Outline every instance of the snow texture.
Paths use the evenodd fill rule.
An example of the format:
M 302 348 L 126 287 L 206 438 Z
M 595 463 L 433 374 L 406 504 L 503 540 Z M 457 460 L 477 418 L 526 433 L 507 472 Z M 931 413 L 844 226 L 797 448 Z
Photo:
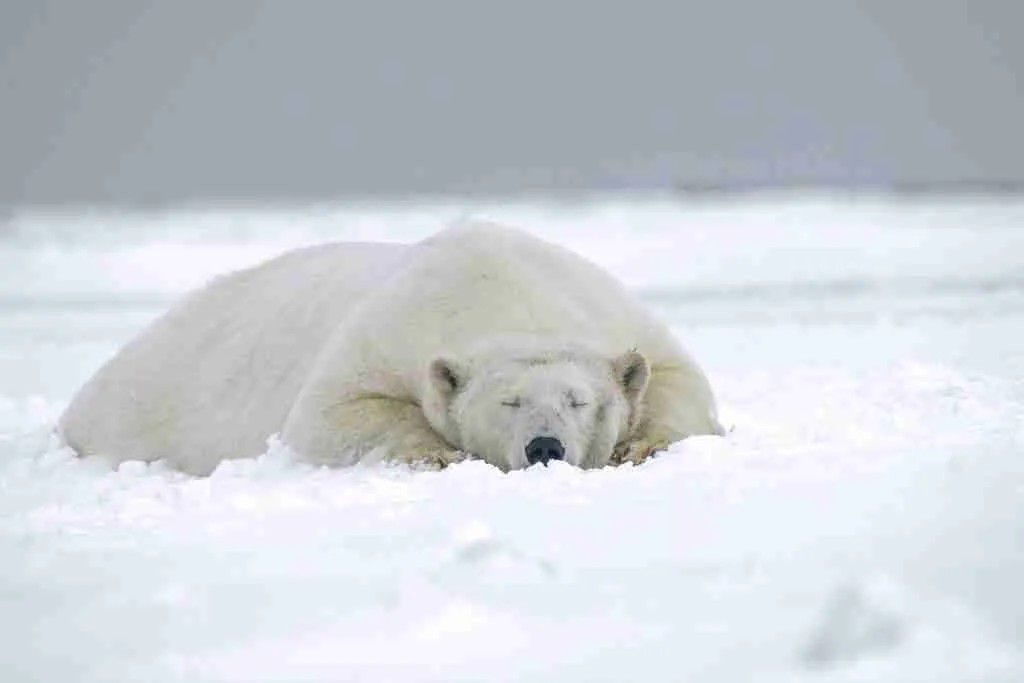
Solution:
M 610 200 L 572 205 L 316 207 L 303 211 L 229 209 L 153 215 L 19 215 L 0 232 L 0 681 L 740 681 L 1024 681 L 1024 203 L 956 200 L 902 202 L 872 198 L 794 196 L 733 203 Z M 591 257 L 627 282 L 667 319 L 710 375 L 729 435 L 690 439 L 644 465 L 581 472 L 561 463 L 507 474 L 475 461 L 432 472 L 387 465 L 330 471 L 299 464 L 273 439 L 263 457 L 223 464 L 210 478 L 191 478 L 156 464 L 126 463 L 115 471 L 74 457 L 50 432 L 76 386 L 178 293 L 213 275 L 295 246 L 333 239 L 414 240 L 467 213 L 522 225 Z

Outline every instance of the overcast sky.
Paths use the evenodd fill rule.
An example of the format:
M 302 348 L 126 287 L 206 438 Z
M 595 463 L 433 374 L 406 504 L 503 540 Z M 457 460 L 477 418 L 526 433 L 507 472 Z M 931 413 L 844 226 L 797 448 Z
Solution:
M 471 3 L 240 2 L 105 0 L 95 2 L 10 0 L 0 4 L 0 203 L 130 203 L 233 200 L 275 201 L 425 194 L 506 193 L 571 189 L 669 188 L 683 185 L 747 182 L 881 183 L 898 181 L 1024 180 L 1024 3 L 1007 0 L 832 2 L 681 2 L 652 5 L 595 2 Z

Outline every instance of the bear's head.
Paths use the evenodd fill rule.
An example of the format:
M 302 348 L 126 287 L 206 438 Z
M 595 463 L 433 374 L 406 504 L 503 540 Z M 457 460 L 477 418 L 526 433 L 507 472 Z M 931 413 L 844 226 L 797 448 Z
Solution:
M 586 469 L 607 465 L 616 444 L 630 433 L 638 419 L 651 371 L 647 358 L 634 349 L 612 359 L 582 349 L 561 349 L 523 354 L 491 353 L 460 358 L 442 357 L 431 361 L 422 402 L 424 413 L 434 429 L 454 447 L 507 471 L 557 459 Z

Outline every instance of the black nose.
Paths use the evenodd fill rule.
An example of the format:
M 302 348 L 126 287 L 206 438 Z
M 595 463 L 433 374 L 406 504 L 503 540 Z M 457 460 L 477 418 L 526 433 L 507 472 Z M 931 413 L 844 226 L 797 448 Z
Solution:
M 562 460 L 564 456 L 564 449 L 562 444 L 558 439 L 550 437 L 537 437 L 530 441 L 526 447 L 525 452 L 527 460 L 530 465 L 540 462 L 546 465 L 551 460 Z

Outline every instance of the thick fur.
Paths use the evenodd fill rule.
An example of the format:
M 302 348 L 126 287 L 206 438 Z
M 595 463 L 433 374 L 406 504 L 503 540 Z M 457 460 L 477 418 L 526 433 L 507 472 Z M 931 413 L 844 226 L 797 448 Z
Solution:
M 122 349 L 78 393 L 59 423 L 63 437 L 81 454 L 119 460 L 162 460 L 195 474 L 209 473 L 221 460 L 258 455 L 274 432 L 305 459 L 334 466 L 374 459 L 447 463 L 472 454 L 507 470 L 525 466 L 524 443 L 539 435 L 556 436 L 566 444 L 566 460 L 587 468 L 644 456 L 688 435 L 721 433 L 711 389 L 703 373 L 666 328 L 606 272 L 571 252 L 513 229 L 486 224 L 452 228 L 414 245 L 352 243 L 319 246 L 293 252 L 256 267 L 222 277 L 189 296 Z

